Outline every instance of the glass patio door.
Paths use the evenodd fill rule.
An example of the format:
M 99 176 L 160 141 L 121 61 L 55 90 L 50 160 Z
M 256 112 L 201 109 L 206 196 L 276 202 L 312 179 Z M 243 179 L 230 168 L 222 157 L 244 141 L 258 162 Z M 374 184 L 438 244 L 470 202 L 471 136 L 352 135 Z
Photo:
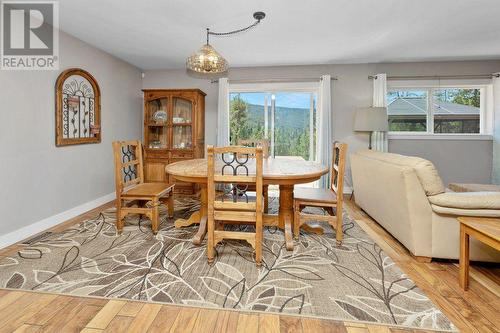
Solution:
M 241 139 L 268 139 L 270 143 L 270 156 L 277 158 L 281 157 L 294 158 L 302 158 L 306 160 L 314 160 L 316 141 L 316 109 L 317 93 L 313 91 L 265 91 L 261 92 L 231 92 L 229 97 L 230 119 L 230 144 L 236 144 Z

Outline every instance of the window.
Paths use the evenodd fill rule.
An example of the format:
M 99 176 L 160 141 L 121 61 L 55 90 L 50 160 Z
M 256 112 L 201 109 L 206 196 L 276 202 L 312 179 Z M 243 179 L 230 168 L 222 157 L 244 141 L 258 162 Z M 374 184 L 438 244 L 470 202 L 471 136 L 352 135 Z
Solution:
M 434 110 L 433 114 L 434 120 L 434 133 L 480 133 L 480 116 L 481 112 L 480 97 L 480 89 L 463 89 L 454 88 L 450 89 L 437 89 L 433 90 L 433 104 Z
M 481 95 L 485 89 L 476 87 L 446 88 L 440 87 L 438 88 L 408 88 L 390 90 L 387 95 L 388 109 L 389 131 L 396 132 L 415 132 L 441 134 L 477 134 L 481 133 L 481 116 L 483 108 Z
M 388 93 L 388 109 L 389 131 L 406 132 L 427 132 L 428 100 L 428 95 L 426 90 L 399 90 L 397 91 L 392 91 Z
M 307 160 L 314 160 L 316 140 L 316 111 L 317 91 L 234 91 L 229 93 L 230 125 L 230 144 L 236 144 L 241 139 L 262 139 L 267 138 L 270 142 L 270 155 L 274 157 L 286 156 L 291 157 L 301 157 Z

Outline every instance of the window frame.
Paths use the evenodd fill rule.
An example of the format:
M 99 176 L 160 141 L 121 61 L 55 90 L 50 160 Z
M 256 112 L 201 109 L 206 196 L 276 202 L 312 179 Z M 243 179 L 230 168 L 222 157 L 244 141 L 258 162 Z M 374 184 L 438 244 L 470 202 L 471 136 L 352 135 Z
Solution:
M 276 82 L 254 83 L 250 82 L 246 83 L 229 83 L 227 97 L 229 110 L 229 104 L 231 93 L 244 93 L 261 92 L 270 94 L 281 93 L 293 93 L 295 92 L 316 94 L 317 101 L 315 106 L 316 108 L 316 115 L 318 115 L 321 107 L 320 98 L 320 81 L 306 81 L 302 82 Z M 313 161 L 316 157 L 316 149 L 315 149 L 309 153 L 315 158 L 310 157 L 309 160 Z M 318 142 L 316 141 L 313 147 L 317 147 Z M 274 132 L 272 135 L 272 139 L 274 139 Z M 271 136 L 269 138 L 271 141 Z M 272 154 L 274 155 L 274 150 Z
M 386 98 L 389 92 L 406 90 L 407 91 L 415 90 L 416 91 L 427 91 L 427 127 L 425 132 L 393 131 L 388 131 L 389 139 L 413 139 L 417 138 L 440 139 L 491 139 L 491 126 L 487 124 L 492 120 L 492 116 L 489 115 L 491 107 L 490 96 L 491 84 L 483 83 L 458 83 L 430 82 L 388 82 L 388 86 Z M 480 89 L 480 129 L 479 133 L 434 133 L 434 113 L 433 100 L 435 91 L 445 89 Z

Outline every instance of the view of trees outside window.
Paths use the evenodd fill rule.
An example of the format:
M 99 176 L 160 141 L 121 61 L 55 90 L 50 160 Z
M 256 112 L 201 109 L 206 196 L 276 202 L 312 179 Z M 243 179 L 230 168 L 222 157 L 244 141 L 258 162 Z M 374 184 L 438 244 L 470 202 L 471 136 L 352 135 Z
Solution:
M 257 93 L 239 93 L 230 95 L 230 145 L 236 145 L 239 139 L 264 139 L 265 118 L 264 109 L 265 96 Z M 252 104 L 248 101 L 252 101 L 263 104 L 260 105 Z
M 480 133 L 480 89 L 458 89 L 440 89 L 434 90 L 433 99 L 434 97 L 434 133 Z
M 243 92 L 239 93 L 230 93 L 230 144 L 237 144 L 239 139 L 262 139 L 266 138 L 270 141 L 271 149 L 271 154 L 274 153 L 274 157 L 283 156 L 299 156 L 307 160 L 314 157 L 316 134 L 316 94 L 308 92 L 278 92 L 274 93 L 258 92 Z M 312 124 L 312 141 L 311 138 L 311 122 Z
M 419 132 L 442 133 L 480 133 L 480 89 L 448 88 L 441 88 L 437 89 L 405 90 L 392 91 L 388 92 L 388 108 L 389 130 L 399 132 Z M 428 98 L 433 98 L 431 103 L 433 117 L 432 121 L 433 125 L 428 131 L 428 118 L 431 113 L 429 109 L 429 102 Z

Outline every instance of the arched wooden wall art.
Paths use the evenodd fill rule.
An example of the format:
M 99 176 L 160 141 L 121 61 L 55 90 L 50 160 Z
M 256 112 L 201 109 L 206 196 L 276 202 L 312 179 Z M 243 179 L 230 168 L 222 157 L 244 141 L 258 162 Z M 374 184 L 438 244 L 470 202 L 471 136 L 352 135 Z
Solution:
M 60 146 L 90 143 L 97 143 L 101 142 L 101 127 L 100 92 L 98 84 L 92 75 L 83 69 L 73 68 L 64 71 L 59 76 L 56 83 L 56 146 Z

